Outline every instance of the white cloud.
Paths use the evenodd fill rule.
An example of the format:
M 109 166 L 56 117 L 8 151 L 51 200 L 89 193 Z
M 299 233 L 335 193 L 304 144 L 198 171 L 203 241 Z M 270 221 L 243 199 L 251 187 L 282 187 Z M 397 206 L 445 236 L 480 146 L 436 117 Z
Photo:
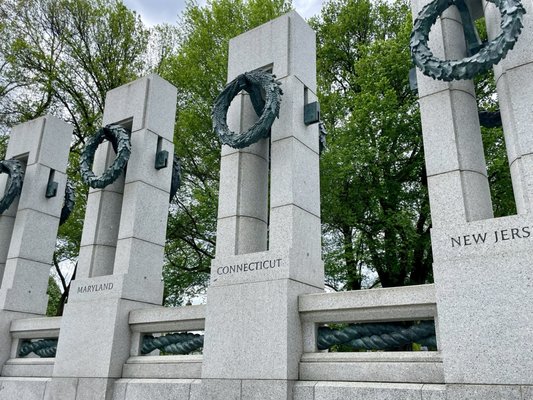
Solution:
M 185 0 L 123 0 L 127 7 L 138 12 L 143 20 L 149 26 L 162 23 L 168 23 L 172 24 L 176 22 L 179 15 L 185 7 Z M 305 18 L 309 18 L 319 13 L 323 0 L 293 0 L 293 6 L 300 15 Z M 197 4 L 205 5 L 206 0 L 199 0 Z
M 322 5 L 322 0 L 293 0 L 293 5 L 298 13 L 305 18 L 309 18 L 319 13 Z
M 185 7 L 185 0 L 123 0 L 126 6 L 140 14 L 144 22 L 148 25 L 153 25 L 163 23 L 168 23 L 172 24 L 176 22 L 179 14 Z

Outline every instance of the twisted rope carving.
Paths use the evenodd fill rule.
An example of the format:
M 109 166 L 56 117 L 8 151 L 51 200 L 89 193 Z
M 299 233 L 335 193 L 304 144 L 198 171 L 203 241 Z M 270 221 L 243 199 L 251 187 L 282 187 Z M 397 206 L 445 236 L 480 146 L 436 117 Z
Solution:
M 327 327 L 320 327 L 318 334 L 318 350 L 325 350 L 335 345 L 347 345 L 355 349 L 374 350 L 381 350 L 397 348 L 414 342 L 433 347 L 437 347 L 434 321 L 423 321 L 408 327 L 390 323 L 380 324 L 353 324 L 341 329 L 334 329 Z M 204 335 L 185 333 L 172 333 L 158 337 L 150 335 L 144 335 L 141 353 L 146 354 L 158 349 L 166 353 L 181 355 L 189 354 L 203 347 L 204 341 Z M 55 358 L 58 339 L 44 339 L 32 341 L 24 341 L 19 350 L 18 357 L 24 357 L 32 353 L 44 358 Z
M 24 357 L 32 353 L 37 355 L 42 358 L 51 358 L 55 357 L 57 348 L 58 339 L 41 339 L 43 340 L 29 341 L 25 341 L 21 344 L 18 355 L 20 357 Z
M 158 349 L 166 353 L 181 355 L 188 354 L 203 347 L 204 341 L 204 336 L 202 335 L 183 332 L 185 333 L 171 333 L 158 337 L 154 337 L 151 335 L 144 336 L 143 340 L 141 354 L 147 354 L 156 349 Z
M 423 321 L 408 327 L 396 324 L 353 324 L 348 326 L 343 329 L 334 329 L 327 327 L 320 327 L 318 333 L 318 350 L 324 350 L 328 349 L 334 345 L 345 344 L 355 349 L 376 350 L 380 350 L 396 348 L 415 342 L 427 346 L 436 347 L 435 325 L 433 321 Z

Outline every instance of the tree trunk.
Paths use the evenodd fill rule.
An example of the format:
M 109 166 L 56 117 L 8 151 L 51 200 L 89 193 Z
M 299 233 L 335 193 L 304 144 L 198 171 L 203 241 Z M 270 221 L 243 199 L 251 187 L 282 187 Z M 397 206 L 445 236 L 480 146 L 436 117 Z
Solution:
M 361 290 L 361 275 L 358 269 L 358 265 L 355 254 L 353 243 L 353 235 L 352 228 L 346 225 L 342 225 L 342 229 L 344 249 L 344 256 L 346 267 L 347 273 L 347 277 L 346 288 L 349 290 Z

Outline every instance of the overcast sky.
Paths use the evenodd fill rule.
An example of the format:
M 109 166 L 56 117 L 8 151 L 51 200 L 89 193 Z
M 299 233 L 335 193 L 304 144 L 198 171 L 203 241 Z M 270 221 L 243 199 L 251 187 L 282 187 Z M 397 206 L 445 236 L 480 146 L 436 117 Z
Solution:
M 178 14 L 185 8 L 185 0 L 123 0 L 126 5 L 140 14 L 144 22 L 149 25 L 154 25 L 160 23 L 176 23 Z M 320 11 L 322 0 L 293 0 L 293 5 L 298 12 L 306 19 L 316 14 Z M 205 0 L 198 0 L 198 4 L 205 4 Z

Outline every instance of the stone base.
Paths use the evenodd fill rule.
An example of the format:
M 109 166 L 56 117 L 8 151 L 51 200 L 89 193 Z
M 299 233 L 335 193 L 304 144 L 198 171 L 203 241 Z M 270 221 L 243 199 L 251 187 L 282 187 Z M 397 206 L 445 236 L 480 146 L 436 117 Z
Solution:
M 55 379 L 52 383 L 51 378 L 12 378 L 0 377 L 0 400 L 68 400 L 72 399 L 81 400 L 91 399 L 106 400 L 282 400 L 464 400 L 533 400 L 533 386 L 505 385 L 465 385 L 419 384 L 357 382 L 293 381 L 214 380 L 170 379 L 121 379 L 114 381 L 110 379 L 74 378 Z M 106 398 L 104 390 L 108 393 Z
M 531 254 L 533 247 L 531 228 L 533 221 L 522 216 L 513 216 L 491 220 L 474 222 L 452 229 L 436 229 L 432 230 L 433 252 L 436 258 L 433 264 L 438 314 L 439 348 L 443 356 L 445 382 L 450 384 L 505 385 L 533 385 L 533 347 L 530 342 L 533 332 L 533 320 L 530 316 L 532 307 L 533 271 L 531 267 Z
M 479 385 L 410 384 L 392 383 L 348 382 L 297 382 L 294 387 L 294 395 L 293 400 L 342 400 L 346 399 L 355 400 L 533 400 L 533 386 Z
M 121 379 L 115 382 L 113 400 L 186 400 L 193 399 L 200 400 L 200 397 L 195 396 L 193 393 L 199 393 L 199 389 L 201 381 L 188 379 Z
M 43 400 L 112 400 L 113 396 L 113 386 L 115 382 L 115 379 L 107 378 L 53 378 L 47 385 Z
M 298 310 L 298 295 L 319 292 L 318 288 L 288 279 L 280 279 L 268 281 L 219 286 L 211 285 L 208 290 L 208 300 L 205 330 L 205 341 L 203 355 L 202 379 L 250 381 L 257 379 L 286 381 L 298 379 L 298 366 L 302 352 L 302 336 Z
M 129 315 L 132 310 L 143 309 L 155 305 L 127 300 L 104 297 L 100 300 L 86 301 L 71 301 L 66 305 L 64 315 L 61 322 L 61 333 L 56 354 L 53 378 L 47 388 L 45 400 L 112 400 L 114 382 L 122 376 L 122 369 L 130 355 L 131 333 L 129 322 Z
M 0 400 L 43 400 L 47 386 L 50 382 L 52 378 L 10 378 L 0 377 Z
M 130 355 L 131 333 L 129 322 L 129 313 L 133 310 L 157 306 L 144 303 L 121 299 L 105 298 L 101 300 L 78 302 L 70 301 L 65 307 L 65 312 L 62 318 L 60 339 L 58 345 L 54 369 L 54 378 L 80 378 L 84 377 L 107 378 L 122 378 L 122 369 Z
M 197 394 L 192 392 L 190 400 L 286 400 L 293 400 L 293 390 L 295 383 L 294 381 L 278 380 L 241 380 L 203 379 L 200 386 L 197 389 Z

